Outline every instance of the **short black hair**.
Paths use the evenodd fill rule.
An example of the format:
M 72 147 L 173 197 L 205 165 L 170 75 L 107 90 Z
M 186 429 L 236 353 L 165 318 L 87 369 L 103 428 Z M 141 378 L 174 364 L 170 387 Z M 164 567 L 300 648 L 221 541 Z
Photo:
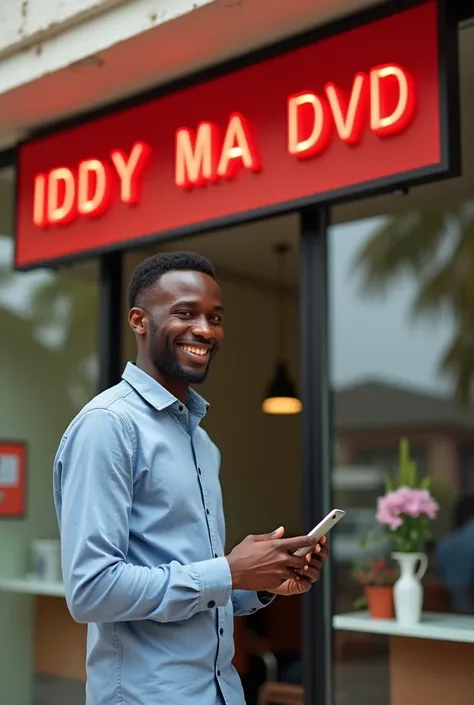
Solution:
M 129 283 L 128 294 L 129 305 L 130 309 L 138 305 L 139 296 L 157 284 L 162 276 L 169 271 L 176 270 L 180 270 L 197 271 L 206 274 L 215 279 L 216 275 L 214 267 L 208 259 L 196 253 L 190 252 L 171 252 L 167 253 L 160 253 L 153 255 L 145 260 L 137 266 L 132 275 Z

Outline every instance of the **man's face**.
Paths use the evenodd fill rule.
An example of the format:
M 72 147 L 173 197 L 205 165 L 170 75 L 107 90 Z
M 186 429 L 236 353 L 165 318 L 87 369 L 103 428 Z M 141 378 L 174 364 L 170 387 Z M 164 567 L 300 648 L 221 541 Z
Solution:
M 216 352 L 223 338 L 223 327 L 222 323 L 223 311 L 220 288 L 213 278 L 200 272 L 181 270 L 166 272 L 152 290 L 146 294 L 143 304 L 144 313 L 143 324 L 148 356 L 156 368 L 166 377 L 189 384 L 202 383 L 207 377 L 210 361 Z

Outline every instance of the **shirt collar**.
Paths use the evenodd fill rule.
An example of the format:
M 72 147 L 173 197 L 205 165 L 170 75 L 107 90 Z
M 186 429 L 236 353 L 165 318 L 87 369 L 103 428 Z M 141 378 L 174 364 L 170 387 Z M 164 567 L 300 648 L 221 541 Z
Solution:
M 159 411 L 173 406 L 178 407 L 181 403 L 178 399 L 148 374 L 139 368 L 133 362 L 128 362 L 122 375 L 122 379 L 128 382 L 142 398 Z M 209 403 L 193 389 L 189 388 L 188 392 L 186 405 L 189 411 L 200 418 L 204 417 L 209 407 Z

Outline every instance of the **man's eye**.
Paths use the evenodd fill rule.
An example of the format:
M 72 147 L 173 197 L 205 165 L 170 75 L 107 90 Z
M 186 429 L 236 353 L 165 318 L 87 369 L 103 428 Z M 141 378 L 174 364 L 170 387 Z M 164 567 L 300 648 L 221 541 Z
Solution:
M 188 318 L 192 316 L 192 312 L 190 311 L 182 310 L 184 311 L 177 311 L 176 314 L 180 316 Z
M 210 320 L 212 323 L 216 323 L 218 324 L 222 322 L 222 317 L 218 315 L 211 317 Z

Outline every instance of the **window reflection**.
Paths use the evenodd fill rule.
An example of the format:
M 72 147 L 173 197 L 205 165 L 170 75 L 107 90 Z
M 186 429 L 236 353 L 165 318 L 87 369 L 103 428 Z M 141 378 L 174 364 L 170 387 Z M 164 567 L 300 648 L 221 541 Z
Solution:
M 27 474 L 27 514 L 22 520 L 2 521 L 0 548 L 0 578 L 24 580 L 32 570 L 31 546 L 36 539 L 57 539 L 58 531 L 52 498 L 52 462 L 62 433 L 80 408 L 95 394 L 97 381 L 97 356 L 96 343 L 98 288 L 98 267 L 95 261 L 69 267 L 61 267 L 54 271 L 43 269 L 30 272 L 18 272 L 13 269 L 13 239 L 0 234 L 0 438 L 23 441 L 28 447 Z M 84 703 L 84 683 L 69 671 L 75 645 L 69 641 L 64 660 L 56 658 L 58 601 L 63 598 L 34 597 L 34 605 L 20 593 L 1 591 L 0 596 L 0 680 L 2 686 L 2 702 Z M 70 620 L 64 605 L 64 620 Z
M 330 270 L 330 315 L 334 401 L 334 431 L 335 443 L 332 476 L 335 505 L 347 510 L 347 517 L 333 532 L 333 549 L 335 560 L 335 613 L 354 611 L 361 588 L 353 578 L 355 565 L 384 555 L 390 561 L 390 549 L 381 533 L 364 547 L 360 540 L 374 521 L 376 500 L 384 491 L 384 477 L 396 473 L 400 440 L 407 437 L 420 476 L 429 475 L 432 479 L 432 492 L 441 508 L 433 527 L 433 540 L 426 548 L 431 566 L 424 580 L 425 610 L 472 612 L 474 605 L 474 409 L 471 402 L 474 371 L 474 245 L 474 202 L 466 202 L 449 211 L 412 211 L 396 217 L 372 218 L 332 227 L 329 234 Z M 389 703 L 387 644 L 384 637 L 336 632 L 336 700 L 337 704 Z

